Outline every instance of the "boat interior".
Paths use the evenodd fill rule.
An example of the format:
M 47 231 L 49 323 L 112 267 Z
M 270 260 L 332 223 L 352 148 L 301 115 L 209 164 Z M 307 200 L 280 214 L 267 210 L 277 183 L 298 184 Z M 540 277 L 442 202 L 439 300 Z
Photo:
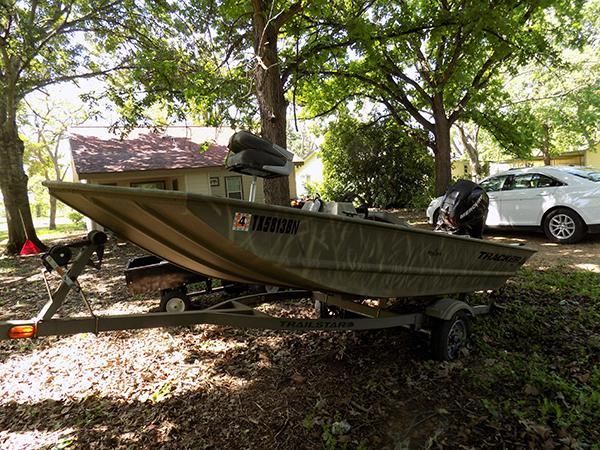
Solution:
M 293 154 L 287 150 L 266 140 L 245 131 L 241 131 L 233 135 L 228 146 L 230 151 L 226 163 L 228 170 L 258 178 L 271 178 L 289 175 L 293 168 Z M 390 213 L 383 211 L 376 211 L 369 209 L 368 205 L 359 195 L 349 194 L 345 197 L 345 201 L 333 201 L 325 202 L 317 195 L 315 199 L 309 200 L 303 205 L 302 210 L 348 217 L 355 217 L 385 223 L 407 226 L 406 222 Z M 256 184 L 254 181 L 251 191 L 250 201 L 254 201 Z

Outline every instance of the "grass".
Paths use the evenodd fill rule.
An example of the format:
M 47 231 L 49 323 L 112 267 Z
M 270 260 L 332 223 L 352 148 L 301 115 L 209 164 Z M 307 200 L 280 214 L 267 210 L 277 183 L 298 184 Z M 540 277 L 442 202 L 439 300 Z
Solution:
M 504 288 L 494 295 L 494 300 L 504 307 L 504 311 L 495 317 L 480 321 L 474 325 L 476 355 L 479 360 L 488 363 L 471 369 L 467 385 L 473 396 L 481 396 L 483 408 L 502 427 L 520 428 L 529 436 L 531 445 L 563 445 L 568 447 L 574 443 L 585 446 L 600 442 L 600 432 L 596 425 L 600 422 L 600 336 L 597 331 L 600 320 L 600 275 L 593 272 L 575 271 L 559 267 L 543 271 L 525 269 Z
M 41 240 L 48 239 L 54 239 L 64 237 L 77 232 L 81 232 L 85 231 L 85 223 L 70 223 L 68 224 L 58 224 L 55 230 L 50 230 L 46 227 L 36 228 L 37 235 Z M 0 230 L 0 246 L 6 245 L 8 238 L 8 232 L 5 230 Z

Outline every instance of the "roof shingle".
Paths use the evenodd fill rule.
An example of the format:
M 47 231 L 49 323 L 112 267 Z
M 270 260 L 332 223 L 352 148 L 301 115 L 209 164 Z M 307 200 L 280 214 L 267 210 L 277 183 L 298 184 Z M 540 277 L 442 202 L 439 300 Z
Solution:
M 139 130 L 129 138 L 121 139 L 105 134 L 91 135 L 77 134 L 75 128 L 69 138 L 72 155 L 76 172 L 81 175 L 87 174 L 178 169 L 183 169 L 224 166 L 228 150 L 226 146 L 213 144 L 209 145 L 207 151 L 201 151 L 202 141 L 191 137 L 175 137 L 167 133 L 161 134 L 148 130 L 144 132 Z

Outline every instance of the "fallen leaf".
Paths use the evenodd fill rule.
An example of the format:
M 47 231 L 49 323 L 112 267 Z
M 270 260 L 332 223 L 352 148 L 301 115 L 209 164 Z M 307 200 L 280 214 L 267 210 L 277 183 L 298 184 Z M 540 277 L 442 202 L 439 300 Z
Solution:
M 297 373 L 296 373 L 291 376 L 292 381 L 297 384 L 304 384 L 306 380 L 306 378 L 301 375 Z

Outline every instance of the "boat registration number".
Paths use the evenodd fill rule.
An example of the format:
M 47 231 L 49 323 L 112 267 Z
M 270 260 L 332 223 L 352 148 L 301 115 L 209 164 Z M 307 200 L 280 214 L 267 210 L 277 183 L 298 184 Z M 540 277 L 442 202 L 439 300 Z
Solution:
M 281 234 L 297 235 L 300 224 L 300 220 L 291 218 L 267 216 L 246 213 L 237 212 L 234 214 L 232 230 L 245 232 L 254 231 Z

